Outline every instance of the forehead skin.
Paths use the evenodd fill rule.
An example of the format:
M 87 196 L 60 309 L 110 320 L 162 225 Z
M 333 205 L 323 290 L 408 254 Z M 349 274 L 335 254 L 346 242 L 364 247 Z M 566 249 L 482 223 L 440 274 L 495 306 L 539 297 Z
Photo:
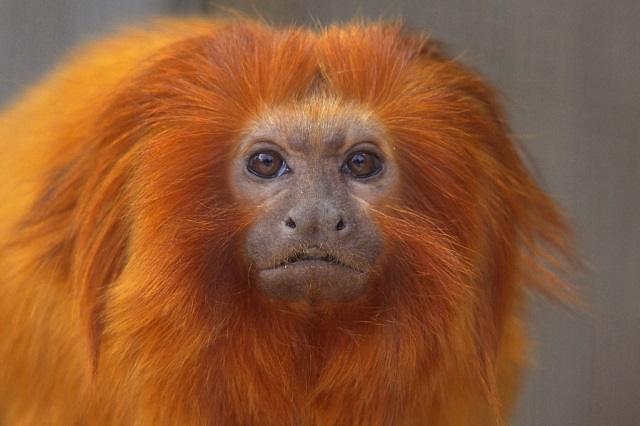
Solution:
M 260 140 L 270 141 L 280 145 L 292 155 L 299 154 L 307 156 L 329 157 L 343 154 L 358 142 L 371 142 L 384 152 L 385 156 L 391 156 L 387 137 L 375 117 L 363 107 L 353 103 L 344 103 L 336 99 L 322 96 L 314 96 L 299 102 L 293 102 L 285 105 L 267 108 L 251 126 L 251 130 L 243 140 L 240 150 Z

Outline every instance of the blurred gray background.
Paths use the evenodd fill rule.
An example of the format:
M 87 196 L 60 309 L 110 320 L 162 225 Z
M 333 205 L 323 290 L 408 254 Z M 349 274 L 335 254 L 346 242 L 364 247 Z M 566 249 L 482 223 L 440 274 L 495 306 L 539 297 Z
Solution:
M 4 105 L 39 77 L 73 46 L 122 25 L 153 15 L 208 13 L 224 5 L 280 23 L 312 24 L 347 20 L 355 16 L 403 18 L 409 27 L 427 32 L 447 43 L 451 52 L 486 75 L 506 96 L 508 109 L 521 144 L 543 186 L 553 194 L 572 215 L 582 253 L 591 266 L 579 280 L 594 308 L 590 315 L 564 311 L 537 298 L 532 312 L 537 364 L 527 375 L 513 425 L 577 426 L 592 425 L 640 425 L 640 189 L 640 1 L 636 0 L 493 0 L 408 0 L 404 1 L 360 0 L 248 0 L 211 2 L 202 0 L 0 0 L 0 105 Z

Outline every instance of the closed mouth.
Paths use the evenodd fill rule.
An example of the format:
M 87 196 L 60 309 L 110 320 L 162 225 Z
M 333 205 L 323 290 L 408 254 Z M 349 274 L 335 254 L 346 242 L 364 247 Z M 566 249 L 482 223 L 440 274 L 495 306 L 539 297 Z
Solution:
M 257 282 L 265 295 L 270 298 L 291 301 L 305 301 L 312 305 L 317 301 L 338 302 L 353 300 L 363 293 L 367 287 L 368 274 L 349 263 L 345 263 L 339 255 L 320 247 L 298 247 L 290 251 L 265 268 L 258 271 Z
M 328 262 L 328 263 L 341 264 L 337 258 L 331 254 L 327 253 L 323 255 L 313 254 L 306 251 L 302 252 L 298 252 L 293 254 L 284 260 L 279 266 L 282 266 L 299 262 L 312 260 Z
M 354 269 L 353 266 L 343 263 L 338 257 L 323 249 L 316 247 L 310 247 L 294 251 L 285 258 L 270 269 L 274 269 L 308 262 L 323 262 L 334 265 L 346 267 Z

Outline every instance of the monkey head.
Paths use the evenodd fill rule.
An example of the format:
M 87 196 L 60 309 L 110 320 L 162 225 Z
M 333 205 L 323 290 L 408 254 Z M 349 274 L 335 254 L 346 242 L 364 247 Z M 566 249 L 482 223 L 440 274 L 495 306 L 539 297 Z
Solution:
M 372 216 L 371 209 L 392 194 L 398 183 L 398 175 L 387 136 L 375 119 L 364 107 L 334 99 L 319 99 L 328 95 L 315 95 L 307 99 L 267 109 L 253 121 L 240 143 L 232 169 L 232 178 L 241 202 L 258 212 L 246 235 L 246 255 L 251 266 L 252 278 L 265 296 L 282 301 L 315 304 L 352 301 L 365 293 L 382 254 L 384 245 L 382 233 Z

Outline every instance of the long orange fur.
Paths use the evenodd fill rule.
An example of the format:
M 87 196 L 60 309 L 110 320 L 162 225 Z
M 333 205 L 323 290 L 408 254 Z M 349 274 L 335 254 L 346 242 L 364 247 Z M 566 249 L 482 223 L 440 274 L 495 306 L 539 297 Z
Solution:
M 175 425 L 481 425 L 504 421 L 515 396 L 520 369 L 526 364 L 527 339 L 523 331 L 524 289 L 530 286 L 553 296 L 567 290 L 546 267 L 560 261 L 566 252 L 567 229 L 554 203 L 536 185 L 518 156 L 493 90 L 480 77 L 444 55 L 436 43 L 420 35 L 406 35 L 398 24 L 356 24 L 319 31 L 272 27 L 244 20 L 233 22 L 193 20 L 165 22 L 98 42 L 70 58 L 64 66 L 0 115 L 0 424 Z M 401 188 L 394 198 L 374 210 L 385 237 L 385 254 L 368 305 L 345 304 L 343 314 L 311 320 L 302 313 L 275 308 L 249 287 L 247 267 L 241 254 L 242 235 L 255 214 L 236 202 L 228 187 L 228 164 L 240 135 L 263 107 L 307 97 L 321 86 L 335 97 L 367 107 L 385 128 L 401 168 Z

